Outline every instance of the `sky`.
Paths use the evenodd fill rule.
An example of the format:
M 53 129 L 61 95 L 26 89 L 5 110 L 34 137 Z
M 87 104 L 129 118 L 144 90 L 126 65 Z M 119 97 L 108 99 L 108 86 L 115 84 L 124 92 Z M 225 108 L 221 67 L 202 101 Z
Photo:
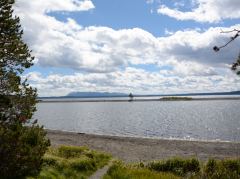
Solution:
M 234 0 L 141 0 L 30 0 L 15 0 L 14 13 L 19 16 L 24 33 L 23 39 L 28 45 L 35 57 L 34 66 L 24 72 L 22 77 L 27 78 L 30 84 L 38 89 L 39 96 L 62 96 L 72 92 L 115 92 L 139 94 L 165 94 L 234 91 L 240 90 L 240 77 L 230 70 L 231 65 L 236 59 L 240 51 L 240 39 L 237 39 L 223 49 L 216 53 L 212 49 L 215 45 L 220 46 L 226 43 L 234 33 L 221 33 L 221 32 L 240 28 L 240 0 Z

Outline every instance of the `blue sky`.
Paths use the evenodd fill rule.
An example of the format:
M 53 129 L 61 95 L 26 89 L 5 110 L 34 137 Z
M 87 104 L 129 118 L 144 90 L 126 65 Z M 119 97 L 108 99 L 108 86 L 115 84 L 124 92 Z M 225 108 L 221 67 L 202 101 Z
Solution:
M 24 39 L 33 51 L 33 55 L 36 57 L 35 65 L 24 73 L 24 77 L 28 78 L 31 85 L 38 88 L 39 96 L 54 96 L 65 95 L 74 91 L 84 91 L 131 92 L 141 94 L 160 94 L 240 90 L 239 78 L 229 69 L 230 65 L 238 55 L 240 43 L 238 39 L 226 48 L 217 53 L 212 51 L 213 45 L 222 45 L 235 33 L 221 34 L 221 30 L 240 29 L 240 2 L 236 0 L 215 1 L 211 0 L 190 0 L 186 1 L 180 0 L 123 0 L 119 1 L 105 0 L 48 0 L 47 2 L 38 0 L 19 0 L 15 6 L 15 13 L 20 16 L 22 26 L 24 30 Z
M 69 17 L 74 19 L 80 24 L 85 27 L 92 26 L 103 26 L 110 27 L 116 30 L 134 28 L 140 28 L 145 30 L 151 33 L 155 36 L 165 36 L 165 30 L 173 31 L 182 30 L 189 28 L 197 28 L 206 29 L 206 28 L 219 26 L 219 25 L 227 27 L 234 25 L 239 22 L 239 19 L 231 19 L 214 24 L 204 23 L 198 23 L 193 20 L 187 21 L 178 21 L 172 18 L 165 15 L 158 14 L 157 10 L 161 3 L 154 2 L 152 3 L 146 3 L 146 0 L 123 0 L 119 1 L 105 0 L 94 0 L 92 1 L 96 8 L 86 12 L 71 12 L 66 14 L 61 11 L 49 13 L 49 15 L 56 17 L 59 21 L 66 21 Z M 167 6 L 173 7 L 174 1 L 168 1 L 165 1 Z M 181 8 L 185 10 L 190 8 Z
M 127 0 L 117 1 L 105 0 L 99 1 L 101 0 L 92 1 L 97 8 L 86 12 L 76 12 L 70 13 L 66 15 L 61 12 L 50 13 L 50 15 L 54 16 L 58 19 L 62 21 L 66 21 L 66 18 L 70 17 L 76 20 L 80 24 L 85 27 L 90 26 L 103 26 L 110 27 L 116 30 L 130 28 L 134 28 L 136 27 L 141 28 L 151 33 L 156 36 L 165 35 L 165 28 L 170 29 L 174 31 L 179 29 L 179 24 L 173 19 L 169 18 L 165 16 L 159 15 L 156 12 L 156 6 L 151 4 L 147 4 L 145 0 L 133 0 L 131 1 Z M 181 28 L 188 28 L 193 26 L 193 24 L 188 22 L 183 22 L 185 23 L 181 23 Z M 155 13 L 153 12 L 150 11 L 155 11 Z

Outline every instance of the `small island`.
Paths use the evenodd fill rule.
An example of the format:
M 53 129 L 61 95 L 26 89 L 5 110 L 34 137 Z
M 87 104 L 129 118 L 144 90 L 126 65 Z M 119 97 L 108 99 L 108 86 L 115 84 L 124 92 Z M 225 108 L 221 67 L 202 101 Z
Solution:
M 167 97 L 163 97 L 159 99 L 162 101 L 186 101 L 193 100 L 193 98 L 191 97 L 182 97 L 174 96 L 171 96 Z

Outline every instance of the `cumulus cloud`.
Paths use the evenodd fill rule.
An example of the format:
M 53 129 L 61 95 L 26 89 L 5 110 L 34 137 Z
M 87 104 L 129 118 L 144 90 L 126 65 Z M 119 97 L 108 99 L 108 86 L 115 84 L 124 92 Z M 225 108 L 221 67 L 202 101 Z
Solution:
M 238 41 L 229 49 L 222 53 L 213 53 L 212 48 L 214 45 L 223 43 L 228 40 L 229 34 L 220 34 L 220 28 L 211 28 L 203 32 L 196 30 L 190 30 L 178 31 L 166 37 L 156 37 L 144 30 L 139 28 L 115 30 L 108 27 L 97 27 L 93 26 L 87 27 L 83 27 L 74 20 L 69 17 L 66 22 L 59 21 L 54 17 L 49 15 L 47 12 L 52 11 L 79 11 L 92 9 L 94 6 L 91 1 L 64 0 L 60 1 L 54 0 L 50 0 L 46 4 L 36 0 L 29 1 L 19 0 L 16 6 L 16 13 L 20 15 L 25 33 L 25 38 L 32 48 L 37 61 L 38 65 L 46 67 L 62 67 L 91 72 L 111 72 L 126 67 L 130 64 L 157 64 L 160 66 L 170 59 L 181 61 L 194 61 L 200 64 L 225 65 L 233 62 L 237 52 L 236 48 L 240 45 Z M 239 27 L 238 25 L 232 27 L 223 29 L 226 30 Z
M 229 19 L 235 19 L 240 18 L 240 10 L 239 12 L 240 6 L 240 1 L 238 0 L 223 0 L 219 1 L 215 0 L 194 0 L 193 2 L 192 0 L 193 6 L 193 8 L 189 11 L 182 11 L 178 9 L 174 8 L 170 8 L 163 4 L 160 7 L 157 12 L 160 14 L 166 15 L 173 18 L 180 20 L 193 20 L 199 22 L 203 22 L 216 23 L 222 21 L 220 20 Z M 185 5 L 187 5 L 186 2 Z
M 166 62 L 173 68 L 172 70 L 168 72 L 168 74 L 182 77 L 191 76 L 214 76 L 219 75 L 219 72 L 214 68 L 210 66 L 200 64 L 195 62 L 181 61 L 180 62 L 176 60 L 170 60 Z
M 31 13 L 42 14 L 51 12 L 56 11 L 87 11 L 91 9 L 95 8 L 95 7 L 91 0 L 81 0 L 83 1 L 77 0 L 50 0 L 46 1 L 42 0 L 36 0 L 28 1 L 24 0 L 20 0 L 15 2 L 17 3 L 15 4 L 17 12 L 18 11 L 24 13 L 24 11 L 27 11 L 27 13 Z
M 217 27 L 204 30 L 194 29 L 188 29 L 169 33 L 169 36 L 161 37 L 157 37 L 146 31 L 139 28 L 115 30 L 109 27 L 91 26 L 87 27 L 83 27 L 73 19 L 69 18 L 65 21 L 61 21 L 52 16 L 50 12 L 62 12 L 85 11 L 90 10 L 95 8 L 93 3 L 89 0 L 82 1 L 76 0 L 50 0 L 45 3 L 41 1 L 37 0 L 28 1 L 24 0 L 19 0 L 15 8 L 16 14 L 20 16 L 22 25 L 24 30 L 24 37 L 26 41 L 30 46 L 36 58 L 36 64 L 43 67 L 55 67 L 73 69 L 76 73 L 71 75 L 51 74 L 45 77 L 40 73 L 35 72 L 28 74 L 31 84 L 38 88 L 41 96 L 54 95 L 64 95 L 71 91 L 113 91 L 117 92 L 122 91 L 127 93 L 131 91 L 142 93 L 148 93 L 148 91 L 159 93 L 171 93 L 197 91 L 218 91 L 218 88 L 214 88 L 214 85 L 218 84 L 219 90 L 224 89 L 228 91 L 236 88 L 230 85 L 230 79 L 235 79 L 230 71 L 229 66 L 235 59 L 238 51 L 239 41 L 235 41 L 226 48 L 223 49 L 218 53 L 213 52 L 212 47 L 215 45 L 221 45 L 228 41 L 232 34 L 221 34 L 220 30 L 227 30 L 239 28 L 240 24 L 227 28 L 223 28 Z M 143 69 L 130 68 L 129 66 L 140 65 L 156 65 L 160 70 L 156 72 L 147 71 Z M 164 69 L 165 66 L 170 68 Z
M 165 70 L 166 74 L 164 71 L 154 72 L 150 72 L 142 69 L 138 69 L 130 67 L 128 67 L 123 71 L 119 71 L 108 73 L 89 73 L 87 74 L 77 73 L 69 75 L 56 74 L 52 74 L 45 76 L 38 72 L 33 72 L 29 73 L 24 77 L 27 77 L 32 85 L 38 89 L 40 96 L 59 96 L 66 95 L 70 92 L 77 91 L 83 91 L 114 92 L 122 92 L 128 94 L 129 92 L 133 92 L 136 94 L 169 94 L 180 93 L 201 92 L 205 92 L 206 90 L 214 92 L 219 91 L 232 91 L 240 89 L 240 78 L 225 69 L 218 69 L 221 71 L 226 71 L 222 74 L 218 74 L 210 76 L 206 75 L 200 76 L 194 76 L 194 72 L 190 75 L 180 74 L 183 72 L 179 72 L 179 75 L 171 75 L 171 71 Z
M 240 46 L 240 41 L 235 41 L 226 48 L 222 49 L 221 53 L 213 53 L 212 47 L 216 45 L 222 45 L 229 41 L 231 34 L 225 34 L 219 33 L 223 30 L 226 31 L 232 29 L 240 27 L 240 24 L 226 28 L 222 28 L 218 27 L 214 28 L 209 28 L 208 30 L 204 31 L 192 30 L 178 31 L 167 37 L 159 38 L 160 43 L 164 53 L 175 59 L 179 61 L 194 61 L 203 64 L 207 64 L 213 66 L 223 66 L 227 64 L 231 64 L 235 59 L 237 55 L 238 51 L 238 47 Z

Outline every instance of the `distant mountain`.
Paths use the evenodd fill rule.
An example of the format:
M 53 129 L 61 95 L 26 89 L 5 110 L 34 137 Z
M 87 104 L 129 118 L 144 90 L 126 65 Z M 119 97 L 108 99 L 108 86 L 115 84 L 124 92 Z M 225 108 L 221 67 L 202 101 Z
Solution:
M 103 92 L 72 92 L 65 96 L 61 96 L 43 97 L 38 97 L 41 98 L 93 98 L 110 97 L 127 97 L 130 95 L 125 93 Z M 143 95 L 133 94 L 134 97 L 146 97 L 163 96 L 196 96 L 213 95 L 240 95 L 240 91 L 234 91 L 230 92 L 220 92 L 202 93 L 191 93 L 173 94 L 167 94 L 161 95 L 157 94 L 151 95 Z
M 102 92 L 71 92 L 65 97 L 128 97 L 129 94 L 122 93 L 118 93 Z M 207 95 L 240 95 L 240 91 L 234 91 L 232 92 L 220 92 L 202 93 L 194 93 L 178 94 L 174 94 L 154 95 L 144 95 L 132 94 L 136 97 L 153 96 L 190 96 Z
M 67 97 L 124 97 L 128 96 L 128 94 L 122 93 L 118 93 L 102 92 L 72 92 L 68 94 Z

